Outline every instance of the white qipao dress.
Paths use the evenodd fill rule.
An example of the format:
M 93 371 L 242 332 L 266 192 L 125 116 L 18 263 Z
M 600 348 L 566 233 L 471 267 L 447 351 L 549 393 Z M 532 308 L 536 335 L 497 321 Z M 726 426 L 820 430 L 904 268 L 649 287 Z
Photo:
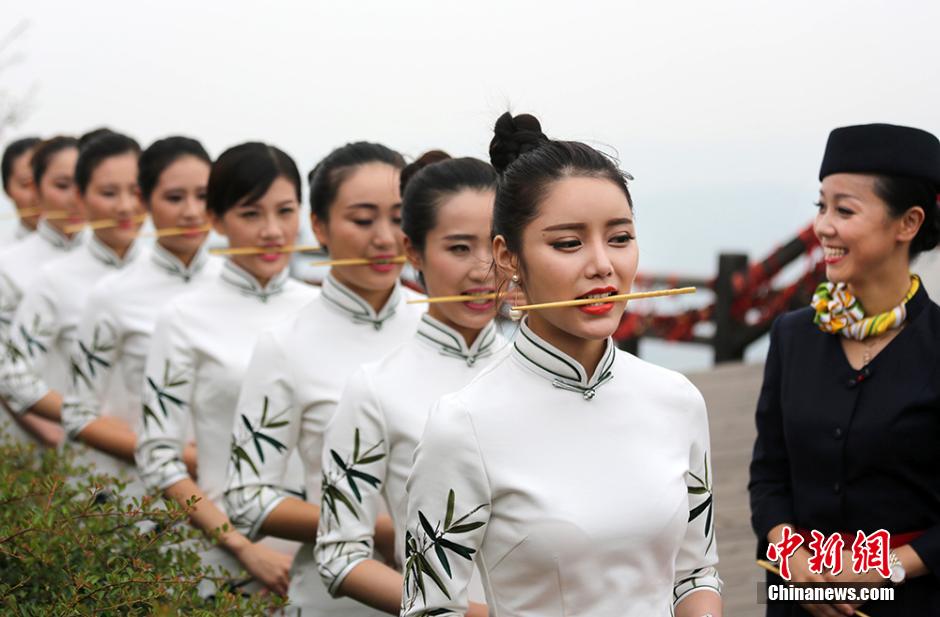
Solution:
M 289 322 L 304 305 L 319 295 L 315 288 L 290 279 L 286 268 L 262 287 L 255 278 L 230 260 L 225 260 L 220 275 L 213 280 L 173 299 L 160 311 L 144 369 L 142 404 L 143 421 L 136 450 L 137 469 L 149 491 L 162 491 L 189 476 L 182 457 L 192 425 L 197 448 L 198 486 L 221 510 L 226 511 L 222 498 L 229 455 L 231 430 L 240 385 L 246 378 L 251 351 L 259 333 L 275 324 Z M 203 563 L 225 567 L 233 574 L 241 569 L 236 559 L 219 547 L 206 545 L 202 551 Z
M 2 346 L 0 353 L 0 366 L 10 358 L 10 353 L 17 353 L 9 344 L 9 331 L 16 311 L 26 289 L 32 280 L 38 277 L 40 268 L 46 263 L 64 255 L 80 247 L 85 239 L 85 234 L 77 234 L 70 238 L 63 235 L 47 222 L 42 219 L 37 227 L 36 232 L 5 248 L 0 253 L 0 342 Z M 31 435 L 8 418 L 5 411 L 0 410 L 0 424 L 5 425 L 5 432 L 15 439 L 28 442 L 34 441 Z M 60 368 L 60 372 L 64 373 L 66 369 Z
M 327 431 L 323 451 L 324 484 L 316 553 L 322 581 L 335 594 L 348 573 L 364 560 L 371 558 L 379 494 L 388 505 L 394 522 L 398 563 L 404 563 L 404 537 L 407 511 L 405 484 L 411 471 L 414 450 L 422 433 L 431 407 L 443 395 L 461 389 L 494 360 L 506 352 L 506 341 L 498 332 L 495 322 L 489 322 L 470 347 L 458 332 L 425 313 L 412 339 L 379 361 L 364 365 L 350 379 Z
M 398 285 L 379 312 L 330 274 L 324 280 L 320 297 L 302 310 L 293 320 L 280 324 L 259 337 L 239 398 L 234 427 L 226 503 L 232 522 L 251 537 L 256 537 L 267 515 L 292 492 L 288 488 L 302 481 L 307 501 L 319 505 L 323 432 L 333 415 L 346 380 L 362 363 L 378 359 L 412 337 L 423 309 L 420 305 L 408 305 L 405 301 L 422 296 Z M 289 594 L 292 606 L 300 608 L 303 615 L 377 615 L 375 611 L 348 599 L 332 599 L 319 579 L 312 545 L 304 544 L 295 557 Z M 287 468 L 288 456 L 297 451 L 303 462 L 303 472 L 298 478 Z
M 220 271 L 223 261 L 200 250 L 188 266 L 156 243 L 150 251 L 126 268 L 104 277 L 93 289 L 80 321 L 75 344 L 71 351 L 75 376 L 65 397 L 62 413 L 62 423 L 69 437 L 73 439 L 92 422 L 104 414 L 122 419 L 138 434 L 141 428 L 141 397 L 144 367 L 158 313 L 163 306 L 179 295 L 215 280 Z M 134 466 L 112 458 L 114 467 L 133 476 L 137 475 Z M 126 395 L 115 401 L 110 395 L 117 386 Z
M 16 310 L 9 332 L 8 354 L 0 368 L 0 394 L 14 413 L 22 414 L 52 390 L 65 393 L 72 381 L 78 378 L 77 368 L 71 361 L 71 350 L 75 344 L 80 317 L 95 284 L 107 275 L 131 263 L 140 252 L 136 245 L 131 245 L 122 259 L 92 234 L 82 248 L 73 254 L 61 255 L 43 266 L 26 291 Z M 82 462 L 105 465 L 99 471 L 109 471 L 106 459 L 89 452 Z
M 432 411 L 416 452 L 414 468 L 408 482 L 404 616 L 464 615 L 467 605 L 466 591 L 474 559 L 480 567 L 491 615 L 501 617 L 666 617 L 687 594 L 718 592 L 708 429 L 705 405 L 700 393 L 682 376 L 617 350 L 610 339 L 594 375 L 587 375 L 581 364 L 535 335 L 524 322 L 509 355 L 493 364 L 463 390 L 443 397 Z

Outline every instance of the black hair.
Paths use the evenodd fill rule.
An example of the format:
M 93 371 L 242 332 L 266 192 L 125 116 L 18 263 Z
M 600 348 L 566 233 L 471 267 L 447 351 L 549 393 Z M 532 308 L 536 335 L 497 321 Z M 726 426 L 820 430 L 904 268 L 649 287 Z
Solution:
M 895 218 L 899 218 L 912 207 L 919 206 L 924 210 L 925 218 L 918 232 L 911 242 L 909 249 L 910 259 L 917 257 L 920 253 L 934 249 L 940 240 L 940 197 L 937 186 L 929 180 L 899 176 L 875 175 L 874 193 L 887 204 L 890 215 Z
M 230 148 L 221 154 L 212 166 L 207 184 L 207 209 L 219 218 L 238 204 L 251 202 L 263 196 L 277 178 L 283 177 L 294 185 L 297 202 L 301 201 L 301 181 L 298 169 L 293 159 L 283 151 L 271 145 L 258 142 L 248 142 Z
M 57 136 L 41 142 L 36 146 L 31 159 L 31 163 L 34 185 L 38 187 L 53 157 L 62 150 L 71 149 L 78 149 L 79 145 L 79 141 L 75 138 L 66 136 Z
M 329 209 L 335 199 L 341 185 L 354 169 L 362 165 L 375 162 L 387 164 L 399 170 L 405 167 L 405 161 L 401 154 L 381 144 L 368 142 L 355 142 L 347 144 L 332 151 L 313 168 L 309 174 L 311 212 L 320 220 L 327 221 L 329 217 Z
M 523 230 L 538 214 L 538 207 L 553 182 L 568 177 L 591 177 L 610 180 L 624 193 L 632 211 L 633 205 L 627 182 L 631 177 L 623 172 L 612 158 L 581 142 L 551 140 L 543 134 L 539 120 L 530 114 L 512 115 L 507 111 L 497 119 L 489 151 L 492 164 L 500 174 L 493 214 L 493 235 L 503 235 L 510 251 L 519 255 Z
M 114 133 L 114 131 L 106 127 L 99 127 L 83 134 L 78 138 L 79 148 L 82 148 L 92 140 L 100 136 L 112 133 Z
M 140 155 L 140 146 L 135 140 L 125 135 L 109 131 L 105 131 L 90 139 L 80 145 L 78 158 L 75 171 L 75 181 L 80 193 L 84 194 L 90 182 L 93 172 L 106 159 L 130 153 Z
M 192 156 L 211 165 L 211 158 L 198 140 L 181 136 L 171 136 L 156 141 L 147 148 L 141 155 L 138 162 L 139 168 L 138 182 L 140 187 L 142 197 L 145 203 L 149 201 L 162 173 L 171 165 L 182 157 Z
M 402 208 L 402 229 L 417 251 L 424 252 L 428 232 L 437 225 L 437 211 L 444 199 L 464 190 L 488 191 L 496 189 L 498 175 L 492 166 L 478 159 L 467 157 L 454 159 L 441 150 L 432 150 L 405 167 L 401 174 Z
M 2 187 L 7 191 L 9 180 L 12 174 L 14 162 L 21 156 L 27 153 L 41 141 L 38 137 L 26 137 L 11 142 L 5 149 L 0 162 L 0 171 L 2 171 Z

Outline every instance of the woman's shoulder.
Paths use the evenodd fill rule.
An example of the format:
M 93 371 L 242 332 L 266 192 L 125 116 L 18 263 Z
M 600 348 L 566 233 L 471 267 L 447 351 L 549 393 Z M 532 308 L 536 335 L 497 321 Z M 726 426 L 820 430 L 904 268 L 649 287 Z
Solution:
M 672 400 L 678 405 L 684 408 L 690 404 L 694 407 L 704 407 L 704 400 L 699 390 L 687 376 L 678 371 L 655 364 L 625 352 L 618 352 L 612 369 L 615 384 L 620 376 L 622 385 L 632 391 L 641 390 L 656 398 L 662 398 L 664 402 Z

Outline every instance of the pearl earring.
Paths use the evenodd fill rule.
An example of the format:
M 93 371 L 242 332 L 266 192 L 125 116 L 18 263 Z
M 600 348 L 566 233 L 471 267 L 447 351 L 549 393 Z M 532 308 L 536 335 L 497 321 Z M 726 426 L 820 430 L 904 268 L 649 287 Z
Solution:
M 511 277 L 511 281 L 514 283 L 518 284 L 520 280 L 518 274 L 513 274 Z

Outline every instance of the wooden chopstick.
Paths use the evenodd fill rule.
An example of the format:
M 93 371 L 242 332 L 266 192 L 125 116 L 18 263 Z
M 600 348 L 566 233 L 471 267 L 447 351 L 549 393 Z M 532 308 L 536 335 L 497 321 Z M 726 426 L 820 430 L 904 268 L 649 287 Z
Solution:
M 69 225 L 64 228 L 65 233 L 71 233 L 80 231 L 86 227 L 93 230 L 106 229 L 118 227 L 122 222 L 115 219 L 101 219 L 99 220 L 79 224 Z M 142 223 L 147 219 L 147 215 L 139 215 L 131 218 L 131 220 L 136 223 Z
M 683 288 L 659 290 L 653 291 L 614 295 L 603 298 L 588 298 L 526 305 L 514 306 L 513 310 L 521 311 L 542 309 L 547 308 L 557 308 L 588 305 L 591 304 L 665 296 L 669 296 L 696 293 L 696 287 L 683 287 Z
M 406 302 L 407 304 L 438 303 L 464 302 L 477 300 L 490 299 L 498 299 L 500 294 L 494 293 L 475 295 L 463 295 L 441 296 L 413 299 Z
M 40 207 L 31 207 L 29 208 L 25 208 L 12 212 L 3 213 L 0 217 L 0 219 L 5 220 L 17 218 L 28 218 L 41 215 L 42 211 Z
M 344 259 L 339 259 L 323 261 L 313 261 L 310 265 L 319 266 L 352 266 L 380 264 L 404 264 L 408 259 L 404 256 L 397 256 L 392 258 L 380 259 L 352 258 Z
M 780 572 L 778 568 L 771 563 L 765 560 L 759 559 L 755 563 L 760 567 L 775 575 L 780 576 Z M 870 617 L 868 614 L 857 609 L 856 608 L 854 614 L 858 617 Z
M 169 227 L 156 230 L 152 232 L 142 233 L 137 237 L 151 237 L 158 238 L 174 236 L 195 232 L 206 233 L 211 231 L 212 226 L 207 224 L 199 227 Z
M 69 218 L 73 214 L 69 212 L 64 210 L 55 210 L 43 214 L 43 218 L 50 220 L 61 220 Z
M 210 249 L 210 254 L 221 255 L 248 255 L 274 253 L 308 252 L 321 250 L 321 247 L 316 245 L 291 245 L 280 247 L 248 247 L 226 248 L 218 248 Z

